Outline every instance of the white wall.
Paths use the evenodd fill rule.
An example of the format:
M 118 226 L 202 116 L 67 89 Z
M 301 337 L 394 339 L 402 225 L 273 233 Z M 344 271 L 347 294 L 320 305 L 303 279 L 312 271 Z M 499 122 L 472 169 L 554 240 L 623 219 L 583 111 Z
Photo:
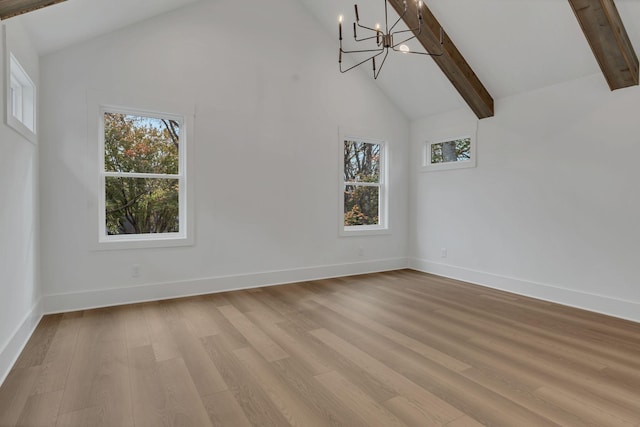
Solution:
M 640 87 L 610 92 L 600 74 L 496 101 L 496 117 L 478 122 L 468 111 L 457 111 L 414 121 L 411 126 L 412 152 L 410 265 L 422 270 L 640 321 L 640 287 L 638 283 L 638 262 L 640 258 L 640 169 L 637 164 L 640 157 Z M 457 136 L 460 129 L 478 128 L 478 168 L 419 173 L 418 158 L 422 143 L 435 135 L 450 132 Z M 447 248 L 447 258 L 441 258 L 441 248 Z
M 43 95 L 42 112 L 42 270 L 47 312 L 55 311 L 337 275 L 405 267 L 407 254 L 409 121 L 380 92 L 365 73 L 353 72 L 343 75 L 338 72 L 335 42 L 296 0 L 269 1 L 205 1 L 41 58 Z M 96 233 L 89 224 L 96 214 L 95 199 L 97 135 L 88 134 L 87 99 L 97 93 L 118 103 L 149 106 L 162 111 L 183 107 L 195 111 L 195 160 L 196 242 L 193 247 L 112 251 L 92 251 L 91 244 Z M 338 237 L 340 157 L 339 128 L 367 137 L 385 139 L 390 143 L 390 208 L 391 235 L 365 237 Z M 140 264 L 140 278 L 131 278 L 132 264 Z
M 37 209 L 38 153 L 37 146 L 26 139 L 5 124 L 5 68 L 2 64 L 0 68 L 0 93 L 2 93 L 0 105 L 0 385 L 40 318 L 38 279 L 38 222 Z M 28 36 L 18 20 L 14 19 L 2 24 L 0 28 L 5 27 L 7 39 L 6 46 L 14 55 L 38 87 L 38 56 L 30 44 Z M 0 33 L 0 64 L 4 63 L 5 53 L 5 44 Z

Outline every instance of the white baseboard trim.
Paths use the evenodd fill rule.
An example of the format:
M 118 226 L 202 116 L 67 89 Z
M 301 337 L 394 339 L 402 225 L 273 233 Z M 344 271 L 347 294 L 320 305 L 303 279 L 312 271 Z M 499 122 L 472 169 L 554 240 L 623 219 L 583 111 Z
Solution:
M 0 351 L 0 385 L 3 384 L 11 369 L 14 365 L 42 317 L 41 300 L 39 300 L 27 314 L 6 343 Z
M 409 258 L 409 268 L 419 271 L 433 274 L 484 286 L 538 299 L 608 315 L 640 323 L 640 302 L 617 299 L 602 295 L 587 293 L 575 290 L 503 276 L 422 259 Z
M 130 287 L 107 289 L 83 292 L 48 295 L 43 297 L 43 313 L 48 314 L 59 313 L 134 303 L 167 299 L 253 288 L 362 274 L 402 269 L 408 267 L 408 258 L 392 258 L 380 260 L 292 269 L 206 278 L 177 282 L 159 283 Z

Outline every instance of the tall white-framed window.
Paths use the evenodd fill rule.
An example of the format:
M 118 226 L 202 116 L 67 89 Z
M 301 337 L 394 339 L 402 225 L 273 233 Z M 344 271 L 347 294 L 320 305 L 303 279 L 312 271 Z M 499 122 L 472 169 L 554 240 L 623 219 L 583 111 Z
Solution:
M 134 243 L 157 242 L 162 245 L 172 241 L 185 241 L 187 237 L 187 181 L 187 137 L 184 117 L 180 115 L 136 110 L 118 107 L 102 106 L 100 110 L 99 142 L 100 158 L 100 189 L 98 230 L 100 243 Z
M 353 137 L 343 137 L 342 142 L 342 170 L 340 218 L 340 235 L 380 234 L 388 231 L 387 206 L 387 165 L 386 144 L 382 141 Z
M 7 95 L 6 121 L 7 125 L 11 127 L 32 142 L 36 142 L 36 87 L 31 78 L 14 55 L 10 51 L 7 56 Z

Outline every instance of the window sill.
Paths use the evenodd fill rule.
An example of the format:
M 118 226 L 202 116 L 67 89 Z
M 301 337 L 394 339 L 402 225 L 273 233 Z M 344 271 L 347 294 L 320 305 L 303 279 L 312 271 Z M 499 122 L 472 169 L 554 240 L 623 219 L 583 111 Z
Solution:
M 361 226 L 363 227 L 354 226 L 347 229 L 341 227 L 339 234 L 342 237 L 367 236 L 383 235 L 387 235 L 391 234 L 390 228 L 375 227 L 371 227 Z
M 96 241 L 93 248 L 94 251 L 111 250 L 142 249 L 155 248 L 163 248 L 187 246 L 192 246 L 194 243 L 194 238 L 181 236 L 174 236 L 146 238 L 137 237 L 121 236 L 124 238 L 118 238 Z
M 471 160 L 446 163 L 430 164 L 423 164 L 420 168 L 420 172 L 431 172 L 436 171 L 451 170 L 469 168 L 475 168 L 476 164 L 475 159 Z

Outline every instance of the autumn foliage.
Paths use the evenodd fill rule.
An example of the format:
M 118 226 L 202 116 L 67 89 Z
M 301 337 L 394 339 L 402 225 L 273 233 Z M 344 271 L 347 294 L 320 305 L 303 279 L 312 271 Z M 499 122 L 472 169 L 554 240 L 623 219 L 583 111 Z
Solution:
M 128 234 L 163 233 L 179 231 L 179 181 L 177 177 L 179 170 L 179 144 L 180 128 L 177 121 L 107 112 L 104 116 L 104 149 L 106 225 L 107 233 L 111 235 Z

